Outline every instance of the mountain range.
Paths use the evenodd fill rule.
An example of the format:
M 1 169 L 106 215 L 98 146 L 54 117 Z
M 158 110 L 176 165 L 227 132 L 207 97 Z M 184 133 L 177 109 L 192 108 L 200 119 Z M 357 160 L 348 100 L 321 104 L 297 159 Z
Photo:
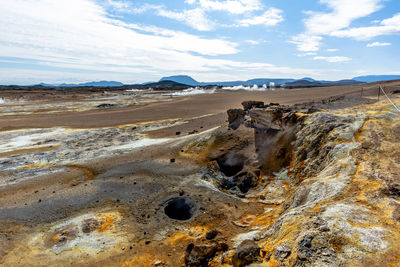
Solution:
M 199 82 L 195 80 L 191 77 L 186 75 L 177 75 L 175 76 L 164 77 L 159 82 L 168 80 L 183 84 L 189 85 L 192 86 L 208 86 L 212 85 L 221 86 L 237 86 L 241 85 L 246 86 L 258 85 L 262 85 L 267 84 L 268 86 L 270 82 L 274 82 L 276 85 L 280 85 L 289 82 L 293 82 L 297 80 L 293 79 L 289 79 L 291 78 L 284 79 L 264 78 L 254 79 L 243 81 L 237 80 L 239 81 L 215 82 Z
M 315 79 L 306 77 L 301 79 L 283 78 L 278 79 L 274 78 L 265 78 L 253 79 L 244 81 L 240 80 L 236 81 L 227 81 L 223 82 L 219 81 L 213 82 L 199 82 L 187 75 L 175 75 L 161 78 L 158 82 L 148 82 L 141 84 L 136 84 L 132 86 L 144 86 L 161 87 L 166 85 L 168 87 L 195 86 L 237 86 L 241 85 L 246 86 L 261 85 L 273 83 L 276 85 L 284 85 L 289 88 L 298 87 L 330 86 L 335 85 L 348 85 L 381 81 L 400 79 L 400 75 L 376 75 L 360 76 L 345 80 L 335 81 L 313 80 Z M 48 84 L 44 83 L 38 84 L 38 86 L 53 87 L 120 87 L 125 85 L 123 83 L 115 81 L 100 81 L 98 82 L 91 82 L 75 84 L 68 84 L 64 83 L 60 84 Z
M 75 84 L 68 84 L 64 83 L 60 84 L 50 84 L 42 83 L 38 84 L 39 86 L 52 87 L 117 87 L 124 86 L 124 84 L 120 82 L 114 81 L 101 81 L 97 82 L 91 82 Z
M 362 76 L 354 77 L 353 80 L 357 80 L 358 81 L 370 83 L 371 82 L 383 81 L 396 80 L 400 79 L 400 75 L 370 75 L 366 76 Z

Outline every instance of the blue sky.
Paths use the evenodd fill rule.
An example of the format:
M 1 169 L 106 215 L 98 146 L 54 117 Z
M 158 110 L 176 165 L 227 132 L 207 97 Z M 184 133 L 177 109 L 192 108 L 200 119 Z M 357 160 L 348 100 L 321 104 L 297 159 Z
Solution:
M 220 81 L 257 78 L 293 78 L 312 77 L 317 79 L 336 80 L 371 74 L 400 74 L 400 2 L 396 0 L 251 0 L 186 0 L 152 1 L 138 0 L 0 0 L 0 84 L 33 84 L 41 82 L 55 83 L 64 82 L 81 82 L 97 80 L 115 80 L 127 83 L 135 83 L 158 80 L 163 76 L 187 74 L 200 81 Z

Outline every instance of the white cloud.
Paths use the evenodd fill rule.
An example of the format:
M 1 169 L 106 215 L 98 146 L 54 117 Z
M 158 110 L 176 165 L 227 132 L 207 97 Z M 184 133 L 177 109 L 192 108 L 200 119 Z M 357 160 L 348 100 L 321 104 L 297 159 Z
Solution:
M 105 4 L 106 6 L 111 8 L 112 9 L 121 13 L 139 14 L 142 13 L 146 12 L 150 10 L 157 10 L 163 7 L 159 5 L 154 5 L 146 3 L 140 6 L 134 6 L 132 3 L 125 0 L 108 0 Z
M 335 31 L 331 33 L 332 36 L 341 37 L 353 38 L 357 40 L 368 40 L 378 36 L 384 35 L 399 34 L 400 32 L 400 13 L 396 13 L 393 17 L 380 21 L 380 25 L 376 26 L 362 27 L 358 27 L 341 30 Z
M 27 77 L 31 79 L 51 80 L 55 82 L 70 81 L 79 77 L 80 82 L 87 73 L 87 79 L 101 79 L 110 78 L 123 81 L 129 80 L 144 81 L 165 75 L 184 72 L 190 74 L 195 73 L 213 76 L 222 75 L 233 78 L 239 75 L 244 76 L 250 72 L 255 75 L 269 75 L 284 76 L 289 73 L 295 75 L 308 75 L 321 73 L 317 70 L 282 67 L 266 63 L 257 63 L 218 59 L 214 56 L 234 54 L 239 52 L 235 43 L 220 39 L 208 39 L 178 31 L 174 31 L 148 26 L 128 24 L 116 19 L 111 19 L 102 6 L 96 4 L 95 0 L 74 0 L 64 1 L 42 0 L 16 0 L 10 1 L 0 0 L 0 57 L 15 58 L 46 69 L 39 71 L 18 69 L 2 69 L 0 79 L 8 77 Z M 45 79 L 47 73 L 49 78 Z
M 390 46 L 391 44 L 392 43 L 383 42 L 385 43 L 381 42 L 375 42 L 367 44 L 367 47 L 375 47 Z
M 158 15 L 172 19 L 173 19 L 184 22 L 190 26 L 191 27 L 200 31 L 209 31 L 215 28 L 215 23 L 208 19 L 203 9 L 199 8 L 194 8 L 196 9 L 185 10 L 181 12 L 168 11 L 168 10 L 161 9 L 158 11 Z
M 339 51 L 339 49 L 326 49 L 327 52 L 335 52 Z
M 299 51 L 318 51 L 322 40 L 322 36 L 326 35 L 331 36 L 335 36 L 346 35 L 346 33 L 340 31 L 348 27 L 349 27 L 354 20 L 367 16 L 375 12 L 381 8 L 380 3 L 384 0 L 320 0 L 319 2 L 328 6 L 331 11 L 327 13 L 310 11 L 304 12 L 310 16 L 304 20 L 304 22 L 306 29 L 305 33 L 293 37 L 292 41 L 297 44 Z M 301 38 L 301 36 L 313 36 L 315 40 L 319 40 L 311 48 L 315 50 L 304 50 L 304 47 L 310 47 L 310 40 L 307 38 Z
M 298 34 L 300 35 L 293 36 L 291 41 L 288 41 L 295 44 L 296 44 L 299 51 L 307 52 L 311 52 L 318 51 L 322 38 L 323 37 L 304 34 Z
M 251 40 L 246 40 L 244 41 L 250 44 L 255 45 L 257 45 L 261 43 L 259 41 Z
M 311 16 L 305 20 L 305 24 L 307 31 L 312 34 L 321 35 L 325 35 L 338 30 L 343 29 L 349 26 L 355 20 L 369 15 L 375 12 L 382 7 L 378 4 L 383 1 L 381 0 L 320 0 L 321 3 L 325 4 L 332 10 L 330 13 L 314 12 L 307 12 Z
M 305 53 L 297 54 L 297 56 L 302 57 L 309 56 L 313 56 L 317 54 L 316 52 L 307 52 Z
M 317 60 L 323 60 L 332 63 L 340 62 L 344 62 L 352 60 L 351 58 L 343 56 L 332 56 L 328 57 L 324 56 L 316 56 L 312 59 Z
M 252 18 L 244 19 L 240 21 L 239 20 L 239 25 L 243 26 L 258 25 L 270 26 L 274 26 L 283 21 L 282 10 L 281 10 L 274 8 L 269 8 L 269 9 L 259 16 L 253 16 Z
M 185 0 L 185 3 L 188 4 L 192 4 L 196 3 L 196 0 Z
M 261 10 L 263 6 L 260 0 L 228 0 L 224 1 L 206 0 L 198 0 L 198 2 L 201 7 L 202 8 L 206 10 L 215 11 L 226 11 L 233 14 L 242 14 L 247 13 L 253 11 Z

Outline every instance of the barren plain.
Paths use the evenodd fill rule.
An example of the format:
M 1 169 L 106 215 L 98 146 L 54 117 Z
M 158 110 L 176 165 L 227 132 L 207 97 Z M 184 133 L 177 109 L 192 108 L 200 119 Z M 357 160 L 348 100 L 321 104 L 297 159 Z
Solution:
M 265 91 L 223 91 L 187 96 L 177 96 L 168 91 L 133 91 L 76 92 L 43 90 L 39 91 L 1 91 L 0 96 L 4 103 L 0 105 L 0 266 L 299 266 L 399 266 L 400 260 L 400 140 L 400 115 L 382 94 L 377 102 L 379 83 L 352 86 Z M 382 83 L 391 99 L 399 106 L 400 81 Z

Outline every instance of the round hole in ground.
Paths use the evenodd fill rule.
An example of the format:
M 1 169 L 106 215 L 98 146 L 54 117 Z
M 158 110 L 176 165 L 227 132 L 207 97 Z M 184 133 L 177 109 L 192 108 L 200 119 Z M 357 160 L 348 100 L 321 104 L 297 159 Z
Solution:
M 184 197 L 179 197 L 175 198 L 169 199 L 166 206 L 165 207 L 164 211 L 167 216 L 172 219 L 179 220 L 186 220 L 190 219 L 193 215 L 193 210 L 194 204 L 188 199 Z

